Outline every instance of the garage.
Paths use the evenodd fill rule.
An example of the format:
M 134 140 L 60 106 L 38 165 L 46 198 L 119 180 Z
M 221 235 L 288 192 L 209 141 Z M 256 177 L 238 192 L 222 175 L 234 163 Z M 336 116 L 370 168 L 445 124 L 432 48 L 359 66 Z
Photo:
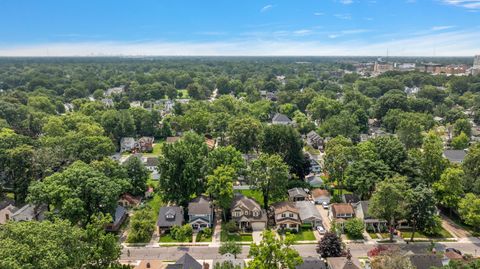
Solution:
M 265 222 L 252 222 L 251 225 L 253 231 L 261 231 L 265 229 Z

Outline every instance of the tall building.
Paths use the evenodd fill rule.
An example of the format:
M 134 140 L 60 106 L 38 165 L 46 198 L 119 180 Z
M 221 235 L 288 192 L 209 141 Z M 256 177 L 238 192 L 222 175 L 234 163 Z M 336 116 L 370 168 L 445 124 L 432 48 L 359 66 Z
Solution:
M 476 55 L 474 58 L 474 62 L 472 72 L 473 75 L 480 75 L 480 55 Z

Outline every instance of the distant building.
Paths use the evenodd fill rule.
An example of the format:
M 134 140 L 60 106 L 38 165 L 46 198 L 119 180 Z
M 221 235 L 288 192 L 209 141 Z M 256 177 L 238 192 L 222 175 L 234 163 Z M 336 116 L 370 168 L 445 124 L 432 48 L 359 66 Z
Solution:
M 38 206 L 31 204 L 26 204 L 26 205 L 15 211 L 10 217 L 11 220 L 16 221 L 33 221 L 31 220 L 41 221 L 45 219 L 44 213 L 47 211 L 47 206 Z
M 474 62 L 472 70 L 472 74 L 475 75 L 480 75 L 480 55 L 476 55 L 474 58 Z
M 280 113 L 276 113 L 274 117 L 272 119 L 272 124 L 284 125 L 288 125 L 292 124 L 292 121 L 285 115 Z
M 106 90 L 105 95 L 106 96 L 110 96 L 116 94 L 122 94 L 124 92 L 125 88 L 126 87 L 122 85 L 122 86 L 110 88 Z
M 380 61 L 376 61 L 374 67 L 374 73 L 383 73 L 385 72 L 394 70 L 394 67 L 392 63 L 384 62 Z
M 445 150 L 442 155 L 452 163 L 456 163 L 458 164 L 462 163 L 465 158 L 467 154 L 468 153 L 464 150 Z

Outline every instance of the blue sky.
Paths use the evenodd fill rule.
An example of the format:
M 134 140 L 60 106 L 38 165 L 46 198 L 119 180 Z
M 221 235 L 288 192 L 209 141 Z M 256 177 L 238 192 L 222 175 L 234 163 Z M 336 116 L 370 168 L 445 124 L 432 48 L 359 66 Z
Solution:
M 7 56 L 131 55 L 380 55 L 385 55 L 388 49 L 390 55 L 405 56 L 467 56 L 480 53 L 480 0 L 280 0 L 276 1 L 250 0 L 174 0 L 170 1 L 134 0 L 0 0 L 0 55 Z

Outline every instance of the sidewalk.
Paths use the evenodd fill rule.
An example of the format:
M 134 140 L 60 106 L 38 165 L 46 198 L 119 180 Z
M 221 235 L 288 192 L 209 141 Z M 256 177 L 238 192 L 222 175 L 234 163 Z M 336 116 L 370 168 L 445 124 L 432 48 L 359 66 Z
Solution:
M 212 238 L 212 241 L 209 246 L 213 247 L 217 247 L 220 246 L 221 242 L 221 234 L 222 218 L 217 216 L 222 213 L 220 213 L 220 211 L 216 213 L 215 221 Z

